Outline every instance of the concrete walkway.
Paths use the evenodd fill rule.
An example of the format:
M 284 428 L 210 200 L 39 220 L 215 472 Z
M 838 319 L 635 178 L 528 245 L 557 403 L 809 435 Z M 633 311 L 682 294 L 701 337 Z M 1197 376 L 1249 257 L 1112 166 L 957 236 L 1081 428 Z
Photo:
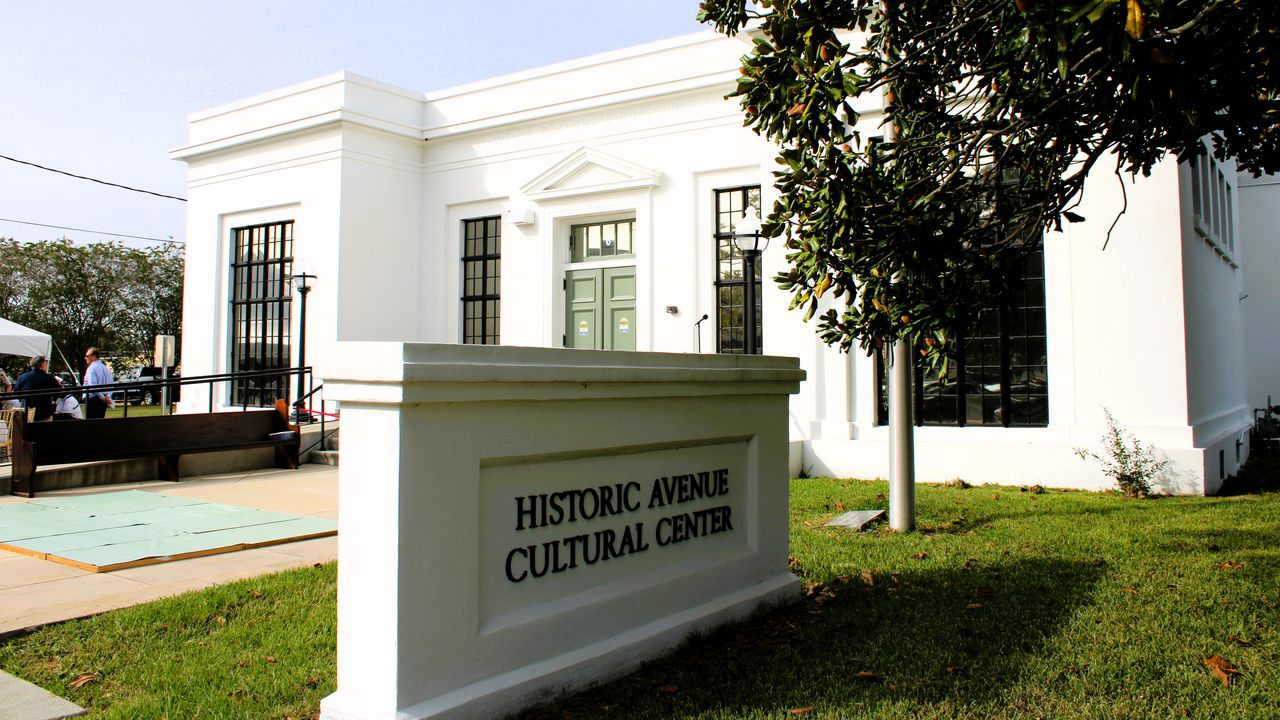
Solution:
M 79 706 L 31 684 L 0 671 L 0 720 L 61 720 L 83 715 L 87 712 Z
M 0 550 L 0 639 L 32 627 L 125 607 L 200 588 L 287 569 L 337 559 L 337 537 L 327 537 L 96 574 L 48 561 Z M 187 478 L 178 483 L 152 482 L 80 488 L 42 493 L 42 497 L 77 495 L 138 489 L 299 515 L 337 519 L 337 467 L 306 464 L 296 471 L 269 469 Z M 24 498 L 2 496 L 0 503 L 24 502 Z
M 337 537 L 327 537 L 102 573 L 94 573 L 0 549 L 0 639 L 46 624 L 84 617 L 222 583 L 337 559 Z M 185 478 L 179 483 L 151 482 L 91 487 L 41 493 L 41 497 L 80 495 L 134 489 L 163 493 L 305 516 L 338 519 L 338 467 L 307 464 L 294 471 L 270 469 Z M 0 672 L 0 720 L 57 720 L 81 715 L 84 711 L 76 705 L 10 675 Z M 0 504 L 26 502 L 22 498 L 0 495 Z

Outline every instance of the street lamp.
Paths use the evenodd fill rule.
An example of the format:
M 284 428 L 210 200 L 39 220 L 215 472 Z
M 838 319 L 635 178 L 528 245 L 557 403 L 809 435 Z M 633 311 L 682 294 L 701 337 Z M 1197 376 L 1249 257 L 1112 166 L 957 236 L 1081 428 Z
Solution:
M 305 364 L 306 314 L 307 297 L 313 286 L 317 276 L 303 272 L 291 276 L 291 280 L 301 299 L 301 304 L 299 326 L 299 370 L 297 382 L 297 396 L 295 402 L 300 403 L 305 393 L 304 372 Z M 302 405 L 298 403 L 295 407 L 295 419 L 298 424 L 309 423 L 311 419 L 310 415 L 302 409 Z
M 745 272 L 744 305 L 744 353 L 749 354 L 756 354 L 760 352 L 757 341 L 756 273 L 757 263 L 769 240 L 760 234 L 761 223 L 758 211 L 755 207 L 748 205 L 734 231 L 733 241 L 743 255 Z

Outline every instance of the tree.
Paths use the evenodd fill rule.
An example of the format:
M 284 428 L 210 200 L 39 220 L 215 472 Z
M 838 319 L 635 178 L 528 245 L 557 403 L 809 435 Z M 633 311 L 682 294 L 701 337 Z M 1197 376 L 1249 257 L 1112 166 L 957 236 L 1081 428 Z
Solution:
M 824 294 L 844 299 L 818 318 L 821 339 L 848 351 L 855 340 L 867 351 L 902 338 L 914 344 L 936 369 L 944 369 L 954 328 L 975 322 L 982 309 L 1000 306 L 1013 275 L 1044 230 L 1083 219 L 1072 210 L 1091 171 L 1114 162 L 1114 173 L 1146 173 L 1168 153 L 1189 161 L 1206 151 L 1201 138 L 1209 137 L 1216 157 L 1233 156 L 1244 171 L 1280 171 L 1280 105 L 1277 101 L 1280 2 L 1261 0 L 761 0 L 763 15 L 749 8 L 744 0 L 705 0 L 698 18 L 731 35 L 759 17 L 752 53 L 744 59 L 737 90 L 750 127 L 779 144 L 778 199 L 764 226 L 766 235 L 786 235 L 790 268 L 777 278 L 810 320 Z M 885 93 L 885 120 L 896 125 L 897 137 L 879 141 L 885 130 L 860 123 L 853 99 L 869 93 Z
M 79 353 L 91 346 L 100 347 L 107 356 L 125 356 L 129 363 L 151 354 L 155 334 L 180 334 L 182 295 L 183 256 L 181 248 L 165 247 L 142 250 L 115 243 L 74 244 L 67 239 L 29 243 L 0 238 L 0 316 L 49 334 L 71 363 L 78 363 Z M 5 366 L 12 372 L 26 363 L 12 358 Z M 61 358 L 56 350 L 50 368 L 61 368 Z

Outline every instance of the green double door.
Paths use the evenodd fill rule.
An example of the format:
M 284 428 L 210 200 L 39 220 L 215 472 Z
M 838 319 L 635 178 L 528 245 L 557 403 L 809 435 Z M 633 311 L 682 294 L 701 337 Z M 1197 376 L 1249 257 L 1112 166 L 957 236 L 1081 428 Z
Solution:
M 566 314 L 565 347 L 581 349 L 636 350 L 636 283 L 634 266 L 604 268 L 567 271 L 565 280 Z

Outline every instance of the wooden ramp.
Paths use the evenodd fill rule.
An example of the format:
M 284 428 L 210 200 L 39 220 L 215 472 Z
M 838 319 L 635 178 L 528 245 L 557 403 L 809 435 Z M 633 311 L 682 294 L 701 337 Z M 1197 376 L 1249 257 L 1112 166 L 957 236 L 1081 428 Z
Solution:
M 94 572 L 101 572 L 253 548 L 337 534 L 335 520 L 299 516 L 145 491 L 135 490 L 75 496 L 45 498 L 0 506 L 0 548 Z

